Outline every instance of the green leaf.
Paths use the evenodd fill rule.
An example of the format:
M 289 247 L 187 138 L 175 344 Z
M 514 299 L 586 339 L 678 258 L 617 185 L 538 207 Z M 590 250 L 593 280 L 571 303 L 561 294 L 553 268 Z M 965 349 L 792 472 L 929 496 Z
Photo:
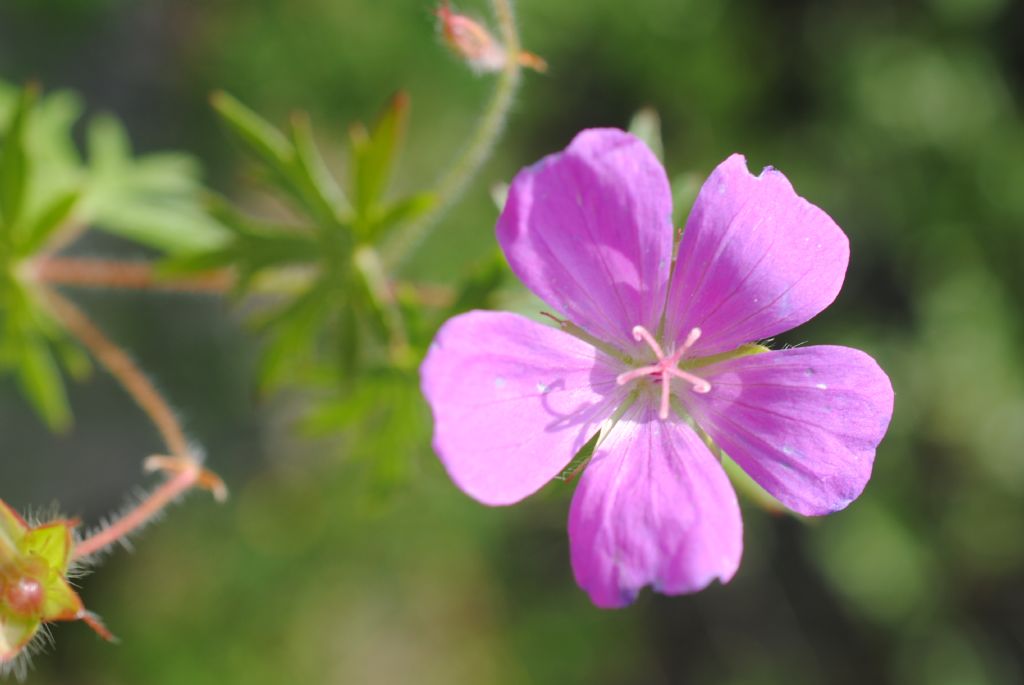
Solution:
M 63 336 L 58 336 L 52 341 L 57 358 L 73 379 L 77 381 L 84 381 L 91 376 L 93 369 L 92 362 L 88 354 L 73 341 Z
M 661 125 L 660 118 L 656 110 L 650 107 L 645 107 L 635 113 L 631 120 L 628 128 L 629 132 L 641 139 L 650 149 L 660 161 L 664 162 L 664 151 L 661 133 Z
M 28 226 L 24 238 L 17 247 L 18 256 L 28 256 L 32 255 L 45 245 L 56 230 L 68 224 L 75 206 L 83 195 L 77 189 L 53 197 L 50 202 Z
M 100 116 L 91 121 L 87 133 L 90 168 L 91 174 L 81 213 L 97 228 L 127 238 L 172 254 L 201 251 L 221 246 L 227 237 L 223 228 L 202 210 L 198 165 L 190 156 L 173 153 L 159 153 L 133 158 L 127 133 L 118 121 L 110 117 Z
M 474 309 L 483 309 L 492 308 L 494 304 L 493 297 L 505 281 L 509 273 L 503 253 L 497 249 L 492 252 L 489 258 L 474 267 L 467 278 L 459 285 L 454 303 L 446 312 L 445 319 L 457 314 Z
M 345 224 L 339 218 L 351 212 L 348 200 L 327 167 L 317 147 L 308 115 L 297 111 L 291 117 L 291 133 L 296 155 L 295 162 L 297 180 L 301 185 L 306 202 L 329 227 L 340 228 Z
M 701 357 L 685 360 L 679 365 L 683 369 L 694 369 L 725 361 L 732 359 L 768 352 L 771 350 L 762 345 L 748 343 L 740 345 L 739 347 L 731 351 L 705 357 Z
M 292 301 L 258 323 L 258 327 L 263 332 L 272 334 L 272 338 L 263 354 L 260 383 L 262 387 L 267 388 L 277 385 L 287 378 L 293 380 L 295 367 L 302 367 L 311 363 L 311 353 L 316 347 L 317 334 L 323 330 L 325 320 L 332 306 L 340 306 L 338 302 L 331 302 L 326 284 L 319 282 Z
M 222 119 L 248 149 L 270 166 L 280 171 L 289 169 L 294 155 L 294 150 L 285 136 L 275 127 L 231 95 L 223 91 L 217 91 L 211 95 L 211 104 Z
M 163 263 L 160 270 L 167 275 L 198 272 L 227 267 L 237 268 L 239 278 L 236 290 L 240 292 L 247 288 L 251 280 L 263 270 L 276 267 L 313 264 L 320 260 L 323 252 L 320 244 L 312 229 L 305 227 L 294 227 L 260 224 L 245 217 L 224 200 L 212 196 L 209 201 L 209 212 L 231 236 L 216 249 L 178 255 Z
M 352 149 L 353 202 L 357 218 L 368 224 L 375 208 L 380 202 L 390 180 L 397 156 L 403 142 L 408 118 L 409 98 L 405 92 L 399 92 L 392 98 L 370 133 L 361 125 L 354 125 L 350 130 Z
M 436 206 L 437 198 L 434 193 L 422 192 L 401 199 L 389 204 L 373 218 L 369 230 L 369 239 L 375 239 L 382 235 L 395 226 L 412 221 L 426 214 Z
M 0 153 L 0 209 L 6 229 L 9 233 L 18 222 L 25 197 L 28 172 L 28 165 L 25 148 L 25 123 L 35 98 L 35 89 L 27 86 L 22 93 L 4 137 L 3 149 Z
M 71 425 L 72 417 L 63 382 L 56 364 L 46 342 L 37 336 L 29 335 L 22 342 L 17 374 L 21 387 L 36 410 L 51 429 L 60 432 L 66 431 Z

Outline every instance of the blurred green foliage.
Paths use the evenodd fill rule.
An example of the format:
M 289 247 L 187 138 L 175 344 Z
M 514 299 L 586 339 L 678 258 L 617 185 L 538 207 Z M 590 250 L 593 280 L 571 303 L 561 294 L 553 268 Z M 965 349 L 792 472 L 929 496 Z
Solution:
M 429 451 L 429 419 L 412 376 L 376 371 L 353 393 L 338 393 L 339 379 L 314 363 L 302 377 L 306 393 L 275 395 L 249 435 L 222 436 L 216 426 L 235 419 L 250 387 L 236 376 L 229 406 L 185 403 L 217 390 L 212 369 L 245 356 L 237 336 L 211 335 L 209 304 L 150 301 L 159 315 L 139 321 L 110 314 L 124 303 L 96 304 L 122 339 L 146 341 L 143 329 L 204 330 L 190 351 L 152 341 L 139 352 L 194 422 L 197 439 L 220 446 L 210 458 L 231 472 L 236 496 L 225 509 L 196 500 L 138 542 L 134 557 L 116 556 L 84 584 L 86 603 L 99 609 L 126 644 L 113 650 L 74 626 L 58 628 L 58 650 L 40 659 L 30 682 L 606 683 L 891 683 L 1010 684 L 1024 681 L 1024 370 L 1018 353 L 1024 300 L 1024 10 L 1006 0 L 923 0 L 914 3 L 651 0 L 520 0 L 523 45 L 551 63 L 549 75 L 528 77 L 500 153 L 403 273 L 403 280 L 453 287 L 466 295 L 453 305 L 537 309 L 494 260 L 492 184 L 564 145 L 580 127 L 626 124 L 646 104 L 661 114 L 663 152 L 682 205 L 712 166 L 735 150 L 785 171 L 800 193 L 827 210 L 851 237 L 852 259 L 845 290 L 825 314 L 779 341 L 845 344 L 865 348 L 891 374 L 897 394 L 896 414 L 866 494 L 843 513 L 809 523 L 747 510 L 745 563 L 731 585 L 686 598 L 644 597 L 624 613 L 596 612 L 571 580 L 564 526 L 571 487 L 558 482 L 516 509 L 483 509 L 457 492 Z M 472 76 L 436 42 L 429 4 L 418 0 L 274 0 L 71 2 L 10 2 L 0 9 L 0 75 L 12 83 L 35 77 L 49 87 L 76 87 L 91 107 L 116 110 L 143 150 L 172 144 L 198 154 L 215 173 L 213 185 L 260 225 L 292 221 L 296 210 L 261 189 L 207 104 L 209 90 L 224 88 L 270 122 L 287 122 L 291 109 L 309 110 L 325 167 L 351 193 L 351 168 L 347 123 L 372 120 L 388 94 L 405 87 L 411 97 L 405 150 L 393 178 L 394 198 L 428 188 L 459 149 L 492 82 Z M 5 499 L 16 500 L 31 463 L 56 474 L 94 453 L 93 469 L 59 493 L 66 509 L 98 515 L 114 504 L 96 495 L 114 465 L 111 449 L 139 454 L 155 445 L 146 435 L 123 438 L 123 421 L 74 440 L 74 455 L 22 437 L 13 419 L 0 469 Z M 126 405 L 108 390 L 78 396 L 82 404 L 102 403 L 116 414 Z M 426 332 L 451 312 L 441 309 L 416 326 Z M 211 369 L 180 380 L 194 358 Z M 109 133 L 98 150 L 124 150 Z M 290 368 L 315 359 L 292 350 Z M 407 292 L 403 311 L 425 312 Z M 303 440 L 280 424 L 304 426 Z M 16 444 L 33 459 L 9 457 Z M 56 109 L 49 121 L 74 120 Z M 121 231 L 145 224 L 128 218 Z M 55 171 L 46 186 L 62 187 Z
M 88 375 L 89 361 L 52 318 L 39 294 L 24 273 L 38 254 L 53 251 L 89 226 L 171 253 L 211 248 L 223 239 L 223 231 L 203 210 L 199 202 L 198 168 L 194 160 L 184 154 L 157 154 L 134 158 L 123 126 L 111 116 L 92 117 L 86 130 L 88 159 L 82 160 L 73 138 L 73 127 L 82 113 L 78 99 L 65 91 L 39 98 L 35 85 L 19 89 L 0 82 L 0 128 L 3 132 L 0 171 L 0 367 L 15 374 L 26 397 L 50 428 L 64 432 L 71 426 L 72 416 L 57 360 L 74 376 Z

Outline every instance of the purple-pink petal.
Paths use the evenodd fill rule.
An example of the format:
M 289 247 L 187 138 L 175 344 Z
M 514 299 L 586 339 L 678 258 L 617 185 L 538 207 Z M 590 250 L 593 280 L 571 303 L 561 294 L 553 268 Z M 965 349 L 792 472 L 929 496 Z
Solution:
M 611 414 L 624 392 L 615 382 L 617 370 L 601 351 L 565 333 L 511 313 L 475 311 L 452 318 L 441 328 L 421 368 L 422 389 L 435 417 L 434 447 L 454 482 L 466 493 L 487 505 L 511 504 L 535 492 L 559 472 Z
M 892 415 L 894 395 L 890 381 L 872 357 L 858 350 L 835 346 L 816 346 L 777 351 L 737 358 L 698 370 L 713 386 L 708 395 L 688 395 L 686 402 L 694 417 L 724 451 L 756 481 L 789 508 L 803 515 L 822 515 L 842 509 L 861 494 L 871 474 L 876 448 L 886 431 Z
M 507 201 L 497 226 L 497 236 L 513 271 L 540 299 L 598 338 L 629 349 L 637 345 L 630 332 L 637 324 L 655 330 L 661 317 L 672 256 L 671 192 L 664 169 L 642 141 L 620 130 L 593 129 L 580 132 L 565 151 L 554 154 L 519 172 L 511 185 Z
M 814 317 L 835 299 L 844 279 L 849 257 L 849 245 L 845 234 L 826 213 L 796 194 L 784 174 L 767 167 L 758 177 L 749 173 L 744 156 L 734 154 L 717 167 L 701 189 L 687 222 L 679 250 L 667 310 L 667 335 L 680 341 L 696 326 L 704 332 L 692 353 L 701 356 L 729 351 L 744 343 L 765 339 L 792 328 Z
M 680 421 L 659 421 L 656 406 L 643 397 L 609 433 L 582 475 L 570 509 L 569 530 L 572 563 L 576 581 L 599 607 L 614 608 L 630 603 L 645 584 L 666 595 L 699 591 L 716 578 L 726 583 L 736 572 L 742 552 L 742 523 L 736 496 L 723 469 L 691 427 Z

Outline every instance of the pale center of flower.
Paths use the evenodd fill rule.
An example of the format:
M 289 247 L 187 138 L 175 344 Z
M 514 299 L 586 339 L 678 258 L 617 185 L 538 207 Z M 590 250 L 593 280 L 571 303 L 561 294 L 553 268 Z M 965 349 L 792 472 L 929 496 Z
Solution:
M 661 402 L 659 416 L 662 420 L 668 419 L 670 404 L 670 382 L 672 377 L 679 378 L 691 384 L 693 392 L 704 394 L 711 390 L 711 385 L 706 380 L 679 368 L 679 362 L 688 350 L 694 345 L 701 335 L 701 328 L 693 328 L 682 345 L 667 356 L 654 337 L 644 326 L 637 325 L 632 329 L 633 337 L 638 341 L 645 341 L 657 357 L 653 364 L 637 368 L 619 375 L 616 380 L 620 386 L 639 378 L 648 377 L 661 383 Z

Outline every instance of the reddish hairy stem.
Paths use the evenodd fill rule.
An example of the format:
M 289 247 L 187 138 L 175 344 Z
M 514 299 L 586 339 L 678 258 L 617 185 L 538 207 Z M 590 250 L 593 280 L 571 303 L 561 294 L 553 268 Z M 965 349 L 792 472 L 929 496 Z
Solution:
M 92 555 L 119 541 L 143 526 L 169 504 L 198 484 L 204 471 L 196 462 L 191 462 L 192 468 L 182 468 L 178 474 L 168 479 L 136 507 L 112 524 L 76 544 L 73 553 L 74 559 L 81 559 Z
M 126 353 L 109 339 L 78 307 L 51 289 L 43 287 L 42 291 L 50 306 L 51 310 L 62 324 L 85 345 L 95 357 L 121 385 L 153 422 L 171 454 L 182 459 L 192 459 L 187 438 L 175 414 L 157 390 Z
M 87 557 L 100 551 L 142 527 L 165 507 L 194 487 L 209 489 L 219 501 L 227 497 L 226 487 L 216 475 L 202 467 L 191 451 L 183 429 L 173 411 L 157 390 L 126 353 L 109 339 L 78 307 L 54 291 L 44 287 L 42 291 L 53 313 L 69 331 L 81 341 L 145 412 L 159 432 L 172 456 L 162 457 L 150 457 L 145 464 L 147 471 L 162 470 L 172 475 L 137 506 L 114 523 L 75 545 L 73 556 L 76 560 Z
M 159 276 L 151 264 L 144 262 L 132 262 L 104 259 L 57 257 L 49 257 L 33 263 L 33 274 L 37 280 L 51 284 L 83 287 L 205 293 L 222 293 L 230 289 L 235 280 L 233 275 L 227 270 L 213 271 L 183 278 L 166 278 Z

